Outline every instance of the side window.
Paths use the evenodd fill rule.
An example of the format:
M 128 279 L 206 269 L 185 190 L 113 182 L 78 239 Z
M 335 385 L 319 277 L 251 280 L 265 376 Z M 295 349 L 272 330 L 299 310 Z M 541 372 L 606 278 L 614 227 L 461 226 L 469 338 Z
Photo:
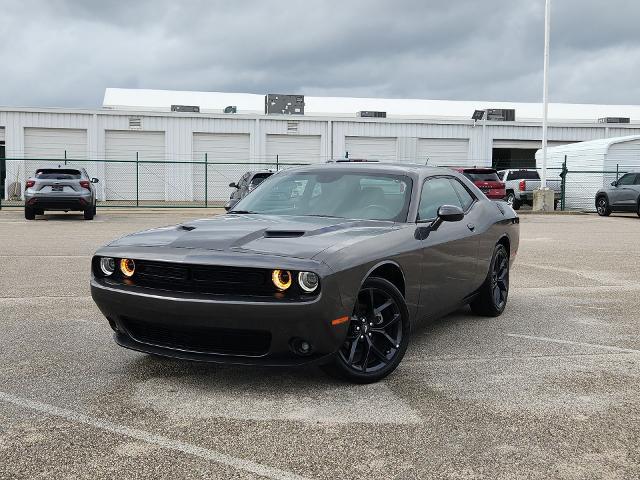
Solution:
M 636 185 L 640 185 L 640 174 L 636 174 L 636 176 L 634 184 Z
M 635 174 L 629 173 L 631 174 L 626 174 L 619 179 L 618 183 L 619 187 L 621 185 L 630 185 L 634 184 L 634 179 L 635 181 L 636 174 Z
M 437 212 L 440 206 L 445 205 L 453 205 L 462 207 L 461 202 L 451 182 L 448 178 L 441 177 L 437 178 L 428 179 L 423 185 L 418 213 L 418 220 L 425 220 L 432 219 L 437 216 Z
M 456 179 L 452 179 L 451 182 L 454 188 L 460 199 L 463 210 L 466 211 L 471 205 L 474 201 L 474 199 L 464 186 Z

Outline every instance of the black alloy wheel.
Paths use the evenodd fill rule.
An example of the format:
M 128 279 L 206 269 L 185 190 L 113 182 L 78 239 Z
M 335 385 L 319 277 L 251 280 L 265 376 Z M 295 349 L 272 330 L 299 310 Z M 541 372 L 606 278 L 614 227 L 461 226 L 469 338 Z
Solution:
M 487 277 L 478 294 L 471 304 L 471 308 L 474 313 L 485 316 L 500 316 L 506 307 L 509 289 L 509 256 L 506 249 L 503 245 L 499 244 L 495 247 Z
M 347 335 L 343 344 L 337 353 L 333 364 L 324 367 L 328 372 L 357 383 L 370 383 L 380 380 L 392 372 L 402 360 L 408 344 L 409 336 L 409 326 L 408 311 L 403 296 L 391 282 L 381 278 L 371 277 L 364 282 L 358 294 L 356 304 L 351 318 Z
M 597 212 L 599 216 L 609 216 L 611 212 L 607 198 L 603 196 L 602 196 L 598 198 L 596 202 L 596 206 Z

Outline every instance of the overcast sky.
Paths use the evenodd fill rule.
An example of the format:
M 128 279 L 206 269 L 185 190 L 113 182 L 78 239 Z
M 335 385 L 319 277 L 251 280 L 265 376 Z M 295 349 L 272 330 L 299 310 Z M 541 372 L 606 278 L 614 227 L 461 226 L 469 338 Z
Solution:
M 99 107 L 106 87 L 269 93 L 301 93 L 309 95 L 362 96 L 462 100 L 537 101 L 541 99 L 544 0 L 343 0 L 231 1 L 147 0 L 62 1 L 0 0 L 0 60 L 0 105 L 27 106 Z M 556 102 L 640 104 L 640 0 L 553 0 L 551 46 L 550 100 Z

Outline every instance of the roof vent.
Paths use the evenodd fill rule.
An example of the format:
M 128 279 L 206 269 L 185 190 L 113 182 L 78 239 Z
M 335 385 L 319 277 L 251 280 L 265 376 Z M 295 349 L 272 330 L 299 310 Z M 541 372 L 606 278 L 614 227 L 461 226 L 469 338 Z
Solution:
M 515 109 L 486 109 L 486 119 L 490 121 L 515 121 Z
M 129 129 L 136 130 L 141 130 L 142 128 L 142 118 L 140 117 L 129 117 Z
M 359 111 L 358 113 L 358 117 L 369 118 L 386 118 L 386 112 L 382 111 Z
M 296 121 L 287 121 L 287 133 L 297 133 L 298 131 L 298 122 Z
M 200 112 L 200 108 L 199 106 L 189 105 L 171 105 L 171 111 L 174 112 L 181 112 L 198 113 Z
M 305 104 L 303 95 L 293 95 L 271 94 L 265 95 L 265 114 L 281 114 L 304 115 L 304 108 Z
M 630 118 L 628 117 L 604 117 L 598 119 L 598 123 L 605 123 L 624 124 L 629 124 L 630 122 Z

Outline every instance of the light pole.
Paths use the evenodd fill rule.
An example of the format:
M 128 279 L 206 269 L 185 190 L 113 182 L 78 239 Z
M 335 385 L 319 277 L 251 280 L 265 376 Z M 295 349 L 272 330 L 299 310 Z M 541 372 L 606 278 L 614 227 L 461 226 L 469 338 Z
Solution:
M 547 148 L 547 133 L 548 111 L 548 80 L 549 58 L 549 46 L 550 14 L 550 4 L 551 0 L 545 0 L 545 22 L 544 45 L 544 56 L 543 79 L 543 108 L 542 131 L 542 165 L 541 188 L 546 188 Z
M 547 134 L 548 112 L 548 81 L 549 59 L 550 16 L 550 8 L 551 0 L 545 0 L 545 21 L 544 44 L 543 88 L 543 107 L 542 130 L 542 167 L 540 188 L 534 192 L 534 201 L 533 209 L 542 211 L 553 210 L 554 206 L 554 194 L 552 190 L 548 190 L 546 185 L 547 169 Z

